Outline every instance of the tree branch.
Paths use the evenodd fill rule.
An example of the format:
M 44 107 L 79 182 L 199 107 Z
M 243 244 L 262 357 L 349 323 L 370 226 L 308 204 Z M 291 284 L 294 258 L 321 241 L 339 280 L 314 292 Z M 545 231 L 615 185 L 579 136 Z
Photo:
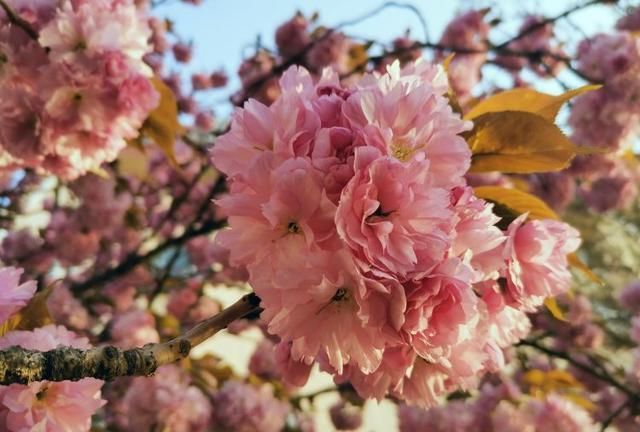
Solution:
M 4 11 L 10 23 L 15 25 L 20 28 L 28 34 L 30 38 L 36 41 L 39 39 L 39 35 L 37 31 L 26 21 L 16 14 L 6 2 L 5 0 L 0 0 L 0 6 Z
M 603 0 L 591 0 L 582 4 L 578 4 L 553 17 L 545 19 L 527 28 L 515 36 L 494 47 L 498 50 L 505 48 L 510 44 L 525 37 L 548 24 L 552 24 L 561 19 L 565 18 L 578 11 L 603 2 Z
M 77 381 L 84 378 L 91 377 L 106 380 L 111 380 L 123 376 L 151 376 L 160 366 L 175 362 L 188 356 L 192 348 L 203 342 L 236 320 L 260 311 L 260 300 L 253 292 L 243 297 L 235 303 L 218 314 L 201 322 L 183 335 L 164 343 L 148 344 L 143 347 L 125 350 L 112 346 L 98 347 L 86 350 L 64 347 L 44 352 L 29 350 L 18 347 L 13 347 L 0 351 L 0 385 L 19 384 L 26 384 L 37 381 Z

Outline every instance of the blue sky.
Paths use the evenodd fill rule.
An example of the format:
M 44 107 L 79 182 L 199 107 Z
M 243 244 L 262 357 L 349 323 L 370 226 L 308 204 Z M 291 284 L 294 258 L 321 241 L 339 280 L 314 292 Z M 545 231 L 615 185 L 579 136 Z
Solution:
M 331 26 L 362 15 L 382 5 L 383 1 L 359 0 L 205 0 L 203 5 L 196 7 L 176 1 L 169 2 L 154 11 L 157 15 L 170 18 L 174 23 L 178 34 L 186 41 L 193 41 L 197 52 L 187 70 L 205 72 L 223 67 L 233 79 L 229 90 L 238 89 L 238 83 L 234 76 L 243 57 L 251 55 L 257 37 L 261 38 L 263 45 L 272 47 L 275 29 L 299 10 L 308 16 L 315 12 L 319 12 L 321 24 Z M 512 19 L 531 13 L 542 13 L 547 16 L 553 16 L 584 0 L 457 0 L 416 0 L 410 3 L 420 10 L 426 20 L 431 40 L 437 40 L 446 24 L 457 12 L 471 8 L 491 7 L 492 16 L 503 16 L 506 23 L 515 22 L 516 27 L 504 26 L 504 39 L 517 32 L 517 20 Z M 422 38 L 422 28 L 416 15 L 406 9 L 390 8 L 376 16 L 345 29 L 346 33 L 387 42 L 402 34 L 409 28 L 414 37 Z M 612 28 L 616 18 L 610 7 L 594 6 L 573 16 L 571 23 L 563 22 L 556 29 L 565 40 L 576 41 L 582 37 L 581 33 L 590 34 Z M 218 108 L 218 114 L 223 114 L 227 92 L 215 92 L 207 97 L 207 102 L 214 103 Z M 561 91 L 552 83 L 538 83 L 541 88 L 550 91 Z M 579 81 L 567 75 L 568 84 L 579 85 Z M 503 35 L 494 33 L 495 39 Z

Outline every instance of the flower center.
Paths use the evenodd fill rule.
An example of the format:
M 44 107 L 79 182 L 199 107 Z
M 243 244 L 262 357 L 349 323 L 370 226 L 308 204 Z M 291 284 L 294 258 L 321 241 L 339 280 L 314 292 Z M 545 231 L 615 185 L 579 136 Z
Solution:
M 82 41 L 77 42 L 73 49 L 74 52 L 78 52 L 86 49 L 87 47 L 86 42 L 81 40 Z
M 343 287 L 342 287 L 338 289 L 334 295 L 331 300 L 333 302 L 338 302 L 347 301 L 349 298 L 349 293 L 347 289 Z
M 393 146 L 392 149 L 392 154 L 394 157 L 402 162 L 405 162 L 410 159 L 413 153 L 413 150 L 407 147 L 403 146 Z
M 366 222 L 375 222 L 379 220 L 387 217 L 393 213 L 392 211 L 385 212 L 382 208 L 381 204 L 379 204 L 375 211 L 366 218 Z
M 36 398 L 38 401 L 42 401 L 46 396 L 48 389 L 48 387 L 43 387 L 41 390 L 36 393 Z
M 296 234 L 300 233 L 300 228 L 296 221 L 290 221 L 287 226 L 287 230 L 289 233 Z

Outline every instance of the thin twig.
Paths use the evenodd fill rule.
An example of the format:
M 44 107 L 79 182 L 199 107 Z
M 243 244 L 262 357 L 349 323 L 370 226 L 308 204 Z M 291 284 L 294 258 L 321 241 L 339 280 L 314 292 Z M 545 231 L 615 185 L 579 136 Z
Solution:
M 39 39 L 39 35 L 37 31 L 26 21 L 16 14 L 6 2 L 5 0 L 0 0 L 0 6 L 4 11 L 6 15 L 9 22 L 17 26 L 27 33 L 30 38 L 36 41 Z
M 630 403 L 631 399 L 628 398 L 614 411 L 602 422 L 601 427 L 601 432 L 605 432 L 606 430 L 612 423 L 624 410 Z
M 128 255 L 120 264 L 94 276 L 83 282 L 73 284 L 71 288 L 75 294 L 79 294 L 92 287 L 103 284 L 121 276 L 125 275 L 141 264 L 149 261 L 166 250 L 172 247 L 181 245 L 196 237 L 210 233 L 225 226 L 226 221 L 211 220 L 207 220 L 198 227 L 192 227 L 188 229 L 181 235 L 167 240 L 145 254 L 133 253 Z
M 603 0 L 592 0 L 585 3 L 579 4 L 571 8 L 566 10 L 560 14 L 550 18 L 545 19 L 525 29 L 515 36 L 494 47 L 499 50 L 505 48 L 510 44 L 527 36 L 548 24 L 551 24 L 578 11 L 603 2 Z

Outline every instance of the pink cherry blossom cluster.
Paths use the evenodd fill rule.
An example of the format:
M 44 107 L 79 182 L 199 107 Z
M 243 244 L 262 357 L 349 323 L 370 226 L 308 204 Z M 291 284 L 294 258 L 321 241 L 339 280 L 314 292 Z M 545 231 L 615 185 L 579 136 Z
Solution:
M 449 67 L 449 75 L 452 87 L 457 97 L 463 100 L 470 98 L 472 89 L 480 82 L 482 77 L 481 70 L 487 59 L 488 38 L 491 27 L 485 20 L 486 10 L 471 10 L 458 16 L 447 25 L 440 40 L 440 44 L 456 50 L 464 50 L 478 51 L 477 53 L 461 54 L 456 54 Z
M 400 432 L 407 432 L 421 430 L 436 432 L 442 432 L 475 430 L 485 432 L 530 432 L 550 430 L 560 432 L 597 431 L 596 426 L 589 412 L 562 395 L 555 393 L 551 393 L 540 399 L 523 395 L 519 387 L 514 381 L 507 380 L 496 384 L 484 383 L 477 398 L 470 400 L 453 400 L 442 406 L 434 407 L 427 410 L 401 404 L 398 411 Z
M 103 381 L 91 378 L 86 378 L 76 382 L 65 381 L 59 382 L 36 382 L 28 385 L 14 384 L 7 386 L 0 386 L 0 430 L 12 432 L 31 431 L 37 430 L 56 432 L 75 430 L 89 430 L 91 423 L 91 415 L 107 402 L 100 398 Z M 88 340 L 77 336 L 62 326 L 49 325 L 30 331 L 12 330 L 0 337 L 0 350 L 15 346 L 33 350 L 47 351 L 62 346 L 66 346 L 84 349 L 91 347 Z M 19 284 L 22 271 L 12 267 L 0 268 L 0 326 L 31 299 L 37 289 L 34 281 Z
M 634 136 L 638 134 L 638 122 L 640 111 L 637 101 L 640 96 L 640 41 L 629 32 L 618 32 L 614 33 L 601 33 L 580 43 L 577 54 L 580 70 L 590 78 L 605 83 L 600 91 L 588 93 L 577 98 L 569 119 L 569 123 L 573 129 L 573 139 L 581 145 L 606 148 L 614 150 L 628 148 Z
M 18 26 L 10 24 L 4 13 L 0 16 L 0 87 L 2 94 L 0 102 L 0 169 L 30 168 L 66 179 L 71 179 L 114 159 L 125 146 L 127 139 L 135 138 L 142 123 L 159 101 L 159 97 L 150 80 L 151 70 L 141 59 L 151 49 L 148 42 L 150 31 L 144 15 L 132 0 L 51 0 L 34 2 L 17 0 L 9 0 L 7 4 L 39 34 L 37 41 Z
M 619 153 L 631 150 L 634 143 L 640 133 L 640 109 L 637 101 L 640 97 L 640 40 L 629 31 L 620 31 L 612 33 L 602 33 L 581 42 L 578 48 L 577 56 L 580 70 L 587 76 L 604 84 L 600 90 L 582 95 L 575 100 L 569 118 L 569 124 L 572 129 L 572 139 L 579 145 L 604 148 L 609 151 Z M 614 154 L 605 155 L 582 156 L 575 159 L 570 170 L 583 181 L 578 192 L 592 210 L 602 212 L 614 209 L 624 209 L 629 207 L 635 199 L 638 193 L 637 183 L 640 178 L 636 169 Z M 620 22 L 622 30 L 628 27 L 624 18 Z
M 546 298 L 566 291 L 571 281 L 565 256 L 578 248 L 578 232 L 564 223 L 548 220 L 526 221 L 527 215 L 503 221 L 492 212 L 492 205 L 476 197 L 463 179 L 472 159 L 467 144 L 458 134 L 472 127 L 452 111 L 445 95 L 449 87 L 443 69 L 420 60 L 401 69 L 397 61 L 383 74 L 367 74 L 350 87 L 342 86 L 335 71 L 327 68 L 316 82 L 304 68 L 292 67 L 280 79 L 280 97 L 269 107 L 252 99 L 234 113 L 230 131 L 215 142 L 212 152 L 213 164 L 230 178 L 230 192 L 216 203 L 228 218 L 229 228 L 218 233 L 217 242 L 230 250 L 230 263 L 248 270 L 251 285 L 262 300 L 269 332 L 281 338 L 291 362 L 309 366 L 316 360 L 339 381 L 348 380 L 363 397 L 383 398 L 388 393 L 412 403 L 430 405 L 448 391 L 475 386 L 482 373 L 504 365 L 502 350 L 530 331 L 526 312 L 533 312 Z
M 548 22 L 541 16 L 530 15 L 525 18 L 519 30 L 519 34 L 524 34 L 525 36 L 519 38 L 508 44 L 506 48 L 510 51 L 517 53 L 511 55 L 507 54 L 499 55 L 495 59 L 498 64 L 514 74 L 519 72 L 527 66 L 540 76 L 545 77 L 550 75 L 555 76 L 563 68 L 563 63 L 558 60 L 557 56 L 564 55 L 563 51 L 554 41 L 554 28 L 552 23 Z
M 204 432 L 210 430 L 211 422 L 212 406 L 206 395 L 193 383 L 188 373 L 177 365 L 169 365 L 159 368 L 153 377 L 138 377 L 122 382 L 117 382 L 110 387 L 106 396 L 109 400 L 109 424 L 124 432 L 130 432 L 154 430 L 163 430 L 179 432 Z

